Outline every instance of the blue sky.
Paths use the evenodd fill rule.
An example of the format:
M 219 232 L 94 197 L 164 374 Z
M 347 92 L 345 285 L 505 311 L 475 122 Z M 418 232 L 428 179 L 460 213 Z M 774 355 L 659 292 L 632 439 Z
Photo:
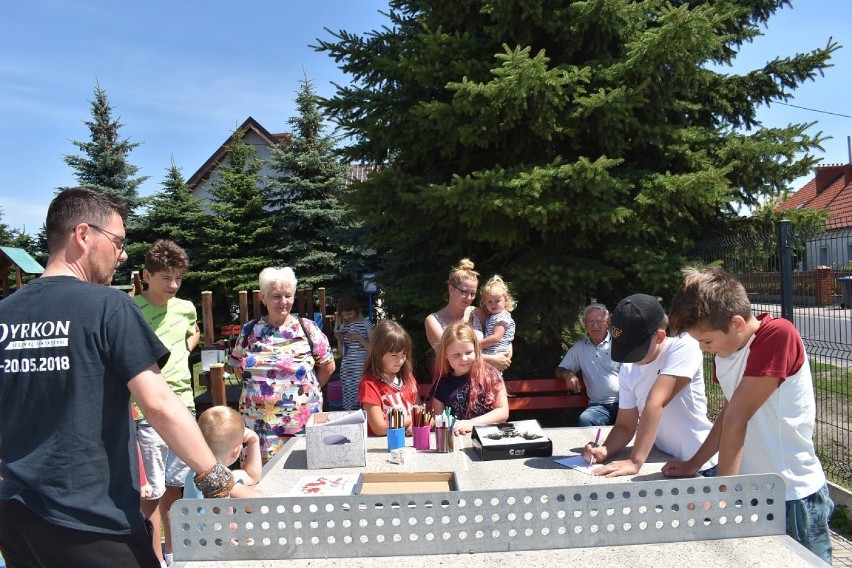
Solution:
M 288 131 L 287 120 L 295 114 L 294 98 L 304 71 L 322 96 L 333 94 L 332 82 L 349 82 L 331 58 L 308 47 L 319 38 L 331 38 L 324 28 L 361 33 L 380 28 L 386 20 L 378 11 L 387 8 L 387 0 L 247 0 L 243 2 L 150 0 L 138 3 L 111 0 L 30 0 L 6 3 L 0 23 L 0 203 L 4 224 L 36 234 L 57 187 L 75 185 L 73 173 L 61 156 L 78 152 L 69 140 L 89 140 L 89 132 L 83 121 L 90 119 L 90 105 L 96 80 L 106 92 L 116 115 L 124 125 L 121 136 L 142 144 L 128 158 L 149 178 L 139 190 L 144 196 L 157 192 L 172 158 L 188 179 L 247 116 L 252 116 L 272 132 Z M 799 89 L 792 104 L 852 117 L 852 3 L 847 0 L 795 0 L 793 9 L 780 10 L 771 20 L 765 36 L 742 49 L 733 72 L 757 67 L 775 56 L 785 56 L 825 45 L 830 36 L 845 46 L 835 56 L 826 76 Z M 815 129 L 835 137 L 825 143 L 824 163 L 848 162 L 846 137 L 852 134 L 852 119 L 779 105 L 761 111 L 760 118 L 768 127 L 819 120 Z

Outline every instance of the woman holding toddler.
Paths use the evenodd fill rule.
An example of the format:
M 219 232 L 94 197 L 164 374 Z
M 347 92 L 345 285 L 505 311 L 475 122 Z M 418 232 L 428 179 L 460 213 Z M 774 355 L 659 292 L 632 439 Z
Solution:
M 483 337 L 484 325 L 479 317 L 473 304 L 477 291 L 479 279 L 479 273 L 474 270 L 474 263 L 470 259 L 462 258 L 457 266 L 451 269 L 447 283 L 448 297 L 447 304 L 439 310 L 427 316 L 424 321 L 427 340 L 433 349 L 437 350 L 441 342 L 441 338 L 445 329 L 452 324 L 459 322 L 468 323 L 478 335 L 479 339 Z M 503 352 L 482 355 L 484 362 L 502 372 L 510 366 L 512 353 L 511 349 Z

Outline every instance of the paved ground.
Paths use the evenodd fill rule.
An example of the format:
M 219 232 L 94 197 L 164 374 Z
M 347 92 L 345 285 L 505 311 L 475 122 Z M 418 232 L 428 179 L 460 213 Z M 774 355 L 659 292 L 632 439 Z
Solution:
M 833 559 L 833 567 L 852 568 L 852 540 L 850 540 L 849 536 L 838 533 L 832 531 Z

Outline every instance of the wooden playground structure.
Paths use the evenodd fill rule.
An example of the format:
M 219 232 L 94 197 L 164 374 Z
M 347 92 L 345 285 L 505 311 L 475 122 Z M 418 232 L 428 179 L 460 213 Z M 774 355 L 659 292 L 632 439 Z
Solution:
M 0 290 L 0 299 L 9 295 L 11 291 L 10 280 L 14 272 L 15 290 L 23 288 L 23 274 L 41 274 L 44 270 L 42 266 L 34 259 L 24 249 L 12 247 L 0 246 L 0 283 L 2 283 L 2 290 Z

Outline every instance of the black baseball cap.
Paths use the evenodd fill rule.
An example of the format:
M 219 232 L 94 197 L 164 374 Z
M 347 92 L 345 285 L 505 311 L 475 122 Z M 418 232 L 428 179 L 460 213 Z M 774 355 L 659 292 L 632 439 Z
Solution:
M 646 294 L 635 294 L 622 299 L 613 311 L 611 332 L 612 338 L 611 357 L 613 361 L 624 363 L 634 363 L 642 360 L 647 354 L 655 334 L 665 317 L 664 311 L 657 298 Z

